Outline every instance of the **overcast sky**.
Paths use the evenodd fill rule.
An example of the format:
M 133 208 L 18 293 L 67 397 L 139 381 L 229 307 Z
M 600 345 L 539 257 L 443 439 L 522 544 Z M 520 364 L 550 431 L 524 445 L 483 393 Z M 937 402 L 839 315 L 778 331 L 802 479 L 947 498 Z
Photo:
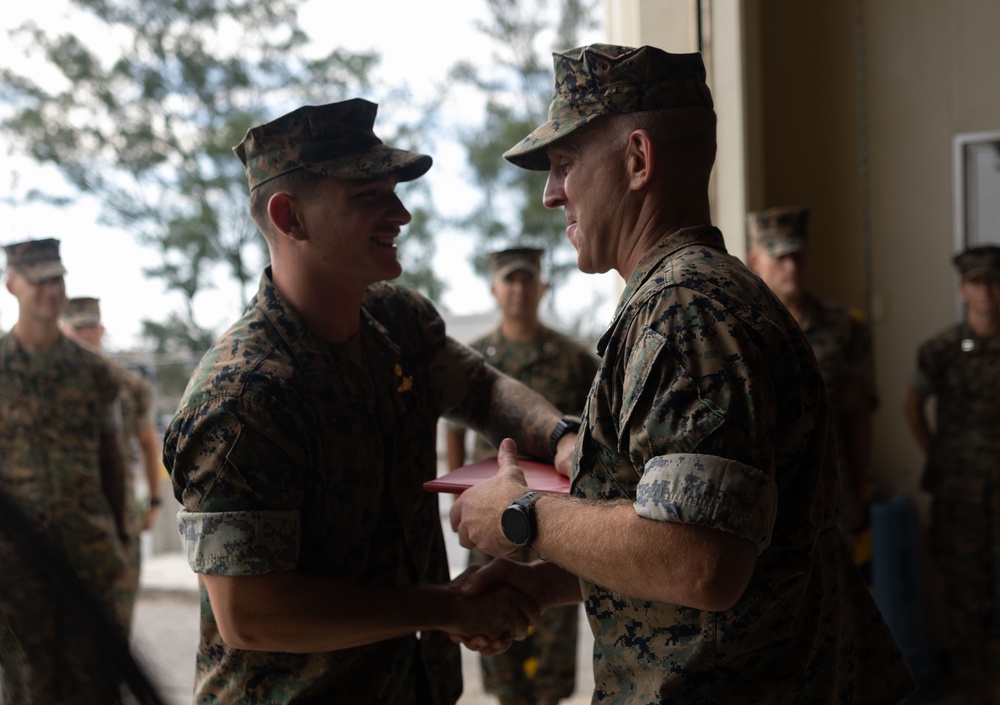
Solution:
M 407 83 L 415 93 L 442 81 L 449 67 L 460 57 L 483 63 L 489 60 L 489 46 L 471 24 L 485 13 L 482 0 L 439 0 L 431 5 L 410 0 L 366 0 L 362 3 L 337 0 L 310 0 L 301 20 L 314 39 L 323 36 L 330 45 L 356 51 L 374 49 L 382 56 L 380 75 L 388 84 Z M 145 280 L 141 268 L 158 265 L 156 253 L 140 247 L 129 234 L 97 226 L 98 208 L 94 202 L 83 202 L 71 208 L 59 209 L 50 206 L 12 207 L 0 203 L 0 244 L 51 236 L 62 240 L 62 255 L 67 268 L 68 295 L 101 297 L 109 350 L 134 347 L 143 317 L 157 319 L 180 305 L 180 297 L 166 296 L 158 280 Z M 473 274 L 468 262 L 475 241 L 474 237 L 446 231 L 438 237 L 435 266 L 439 276 L 447 276 L 449 287 L 439 304 L 456 314 L 480 313 L 494 308 L 486 283 Z M 599 332 L 610 320 L 617 294 L 618 275 L 587 276 L 577 273 L 559 295 L 556 307 L 570 318 L 589 308 L 594 312 L 589 332 Z M 427 178 L 432 180 L 437 205 L 446 212 L 462 212 L 472 194 L 460 146 L 439 136 L 434 145 L 435 164 Z M 50 27 L 64 26 L 68 0 L 33 0 L 29 3 L 7 3 L 0 19 L 0 64 L 19 66 L 20 58 L 10 55 L 6 32 L 30 16 Z M 239 314 L 239 296 L 229 289 L 199 295 L 198 303 L 199 322 L 220 330 Z M 20 191 L 33 182 L 52 183 L 61 179 L 55 170 L 43 171 L 9 159 L 6 145 L 0 140 L 0 188 L 10 188 L 12 171 L 21 171 Z M 0 330 L 9 329 L 17 317 L 16 300 L 4 289 L 0 293 Z M 478 113 L 479 105 L 449 105 L 449 109 Z M 595 310 L 592 301 L 595 293 L 604 302 Z M 596 33 L 585 41 L 600 41 Z

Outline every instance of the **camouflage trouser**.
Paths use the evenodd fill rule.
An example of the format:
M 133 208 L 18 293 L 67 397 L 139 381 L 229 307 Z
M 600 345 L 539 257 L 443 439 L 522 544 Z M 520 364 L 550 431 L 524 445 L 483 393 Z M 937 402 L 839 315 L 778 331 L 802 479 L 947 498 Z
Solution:
M 0 662 L 3 672 L 3 705 L 22 705 L 48 703 L 67 705 L 88 705 L 118 702 L 117 687 L 106 681 L 101 661 L 102 655 L 86 622 L 66 602 L 55 595 L 47 581 L 38 578 L 34 570 L 24 565 L 16 550 L 8 543 L 0 540 L 0 635 Z
M 115 582 L 114 595 L 117 618 L 127 635 L 131 634 L 131 627 L 135 604 L 139 587 L 141 562 L 141 531 L 144 512 L 136 502 L 129 509 L 129 522 L 130 540 L 125 554 L 126 562 L 125 568 Z
M 572 696 L 575 685 L 579 612 L 578 604 L 549 608 L 527 639 L 513 644 L 510 649 L 501 654 L 481 658 L 484 691 L 504 699 L 515 699 L 527 703 L 543 700 L 551 702 Z M 485 564 L 492 558 L 476 548 L 470 551 L 470 564 Z M 524 551 L 517 559 L 526 562 L 537 559 L 537 555 L 530 551 Z
M 1000 505 L 1000 495 L 994 487 L 982 492 L 969 493 L 967 488 L 945 488 L 936 493 L 932 506 L 929 544 L 930 550 L 943 578 L 952 671 L 958 680 L 973 685 L 997 682 L 1000 669 Z

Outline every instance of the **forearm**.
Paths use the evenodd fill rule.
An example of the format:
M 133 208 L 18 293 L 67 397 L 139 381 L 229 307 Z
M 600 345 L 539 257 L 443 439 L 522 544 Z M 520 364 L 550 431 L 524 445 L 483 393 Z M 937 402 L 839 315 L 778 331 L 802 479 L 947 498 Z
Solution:
M 208 575 L 203 576 L 223 639 L 230 645 L 241 649 L 306 653 L 339 650 L 411 634 L 421 630 L 438 629 L 444 624 L 448 598 L 443 587 L 426 587 L 403 589 L 364 588 L 324 577 L 285 572 L 234 578 Z
M 923 454 L 927 455 L 929 451 L 931 434 L 924 410 L 925 397 L 915 390 L 911 388 L 904 403 L 904 415 L 913 436 Z
M 757 553 L 749 541 L 724 532 L 688 524 L 656 521 L 639 516 L 630 502 L 597 503 L 558 497 L 544 497 L 535 505 L 538 534 L 534 547 L 539 553 L 566 570 L 587 580 L 632 597 L 709 610 L 727 609 L 741 596 L 752 574 Z
M 155 431 L 151 426 L 138 431 L 138 437 L 143 463 L 143 468 L 151 498 L 159 498 L 162 468 L 162 463 Z
M 513 438 L 523 453 L 528 456 L 553 461 L 553 455 L 549 441 L 553 430 L 562 416 L 562 412 L 540 395 L 514 379 L 498 374 L 493 381 L 488 409 L 490 414 L 483 420 L 483 432 L 497 447 L 504 438 Z
M 509 632 L 522 639 L 529 623 L 537 619 L 537 604 L 505 586 L 471 599 L 463 596 L 458 589 L 448 586 L 375 587 L 356 585 L 326 577 L 289 572 L 236 577 L 203 575 L 223 641 L 234 647 L 251 650 L 305 653 L 339 650 L 432 630 L 467 636 L 479 634 L 495 635 Z
M 450 428 L 445 431 L 446 441 L 446 452 L 447 466 L 448 470 L 453 470 L 465 464 L 465 430 L 460 428 Z

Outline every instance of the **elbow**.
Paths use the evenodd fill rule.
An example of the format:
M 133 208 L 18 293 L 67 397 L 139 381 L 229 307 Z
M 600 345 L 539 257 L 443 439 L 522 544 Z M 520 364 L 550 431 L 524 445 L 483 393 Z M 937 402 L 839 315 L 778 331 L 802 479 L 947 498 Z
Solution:
M 706 555 L 698 568 L 693 571 L 693 576 L 688 585 L 687 606 L 704 611 L 719 612 L 730 610 L 741 600 L 751 580 L 756 564 L 756 548 L 748 541 L 739 539 L 730 541 L 726 549 L 718 553 Z
M 733 608 L 743 596 L 746 588 L 745 584 L 736 587 L 731 580 L 716 579 L 700 586 L 692 596 L 692 607 L 703 611 L 718 612 L 727 611 Z
M 220 637 L 230 648 L 253 651 L 266 651 L 271 650 L 262 635 L 254 628 L 253 621 L 231 611 L 216 612 L 215 616 Z

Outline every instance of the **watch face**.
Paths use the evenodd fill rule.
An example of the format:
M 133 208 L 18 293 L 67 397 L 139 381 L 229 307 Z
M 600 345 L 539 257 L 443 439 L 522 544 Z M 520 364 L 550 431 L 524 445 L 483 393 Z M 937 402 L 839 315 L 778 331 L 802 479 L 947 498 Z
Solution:
M 530 537 L 530 525 L 526 510 L 516 506 L 512 506 L 505 509 L 501 517 L 501 523 L 503 532 L 506 538 L 512 543 L 519 546 L 525 545 L 528 541 Z

